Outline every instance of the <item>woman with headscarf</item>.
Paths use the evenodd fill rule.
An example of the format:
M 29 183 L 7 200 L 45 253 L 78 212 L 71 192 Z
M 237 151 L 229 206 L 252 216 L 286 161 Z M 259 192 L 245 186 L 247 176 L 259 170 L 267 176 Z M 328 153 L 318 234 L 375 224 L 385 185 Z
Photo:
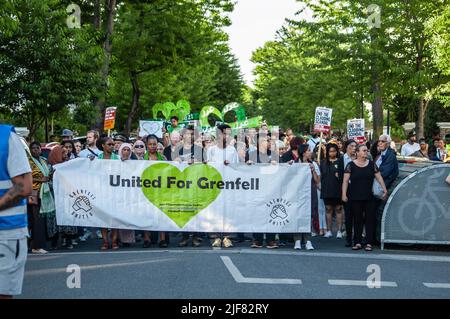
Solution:
M 58 227 L 56 221 L 56 213 L 48 213 L 46 217 L 47 235 L 51 241 L 51 249 L 57 249 L 57 245 L 60 234 L 64 241 L 63 243 L 66 248 L 71 249 L 73 248 L 71 241 L 69 239 L 69 243 L 67 243 L 67 234 L 62 234 L 62 232 L 66 230 L 73 231 L 76 235 L 76 227 L 69 228 L 65 229 L 62 227 Z M 68 150 L 60 145 L 55 145 L 49 153 L 48 162 L 50 165 L 50 176 L 53 176 L 55 170 L 54 166 L 62 163 L 69 160 Z
M 123 247 L 129 247 L 131 243 L 132 244 L 136 242 L 135 235 L 135 231 L 133 230 L 125 230 L 119 229 L 119 237 Z M 127 143 L 124 143 L 120 146 L 119 151 L 119 156 L 122 161 L 124 161 L 131 160 L 132 150 L 132 145 Z
M 143 160 L 146 152 L 146 149 L 145 142 L 141 140 L 137 140 L 134 144 L 133 148 L 133 152 L 138 160 Z

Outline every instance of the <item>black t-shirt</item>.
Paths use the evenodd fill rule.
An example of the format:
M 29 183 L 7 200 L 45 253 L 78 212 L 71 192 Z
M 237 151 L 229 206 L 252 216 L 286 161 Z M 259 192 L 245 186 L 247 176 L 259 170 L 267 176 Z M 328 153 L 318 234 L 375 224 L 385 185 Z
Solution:
M 320 165 L 321 177 L 321 198 L 326 199 L 333 198 L 340 199 L 342 194 L 341 193 L 341 185 L 339 177 L 339 173 L 337 178 L 336 174 L 339 172 L 338 164 L 338 160 L 331 162 L 326 161 L 328 160 L 323 160 Z
M 349 200 L 368 200 L 373 199 L 373 193 L 372 189 L 375 176 L 375 174 L 379 172 L 379 170 L 377 166 L 374 162 L 369 160 L 369 164 L 364 167 L 360 167 L 356 165 L 353 161 L 346 166 L 345 173 L 350 173 L 350 180 L 348 189 L 347 194 Z
M 297 158 L 295 159 L 291 149 L 285 153 L 283 155 L 280 160 L 281 163 L 286 163 L 292 160 L 297 163 L 299 162 L 299 158 Z

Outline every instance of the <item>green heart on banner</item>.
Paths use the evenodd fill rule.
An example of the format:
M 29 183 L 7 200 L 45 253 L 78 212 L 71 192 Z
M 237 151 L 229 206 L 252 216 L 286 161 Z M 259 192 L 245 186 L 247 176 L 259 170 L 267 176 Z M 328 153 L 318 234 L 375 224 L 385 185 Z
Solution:
M 210 205 L 218 196 L 221 190 L 215 187 L 202 189 L 198 187 L 197 182 L 200 178 L 207 178 L 208 181 L 222 181 L 222 177 L 218 171 L 213 167 L 205 164 L 193 164 L 181 171 L 176 167 L 168 163 L 158 163 L 150 166 L 143 172 L 141 178 L 144 180 L 156 180 L 161 179 L 161 187 L 154 187 L 142 188 L 143 193 L 149 201 L 163 212 L 181 228 L 182 228 L 194 217 L 201 211 Z M 176 183 L 168 185 L 169 176 Z M 187 181 L 191 181 L 188 188 Z

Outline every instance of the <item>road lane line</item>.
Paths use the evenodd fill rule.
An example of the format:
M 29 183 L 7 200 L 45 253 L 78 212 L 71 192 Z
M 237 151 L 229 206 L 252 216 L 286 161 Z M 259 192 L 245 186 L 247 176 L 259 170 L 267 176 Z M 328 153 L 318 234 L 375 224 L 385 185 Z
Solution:
M 264 278 L 244 277 L 228 256 L 220 256 L 223 262 L 230 273 L 234 279 L 238 283 L 242 283 L 265 284 L 295 284 L 302 285 L 302 281 L 299 279 L 292 279 Z
M 450 283 L 423 283 L 425 287 L 429 288 L 444 289 L 450 289 Z
M 411 261 L 434 262 L 443 262 L 450 263 L 450 257 L 446 256 L 432 255 L 402 255 L 388 254 L 342 253 L 320 252 L 299 252 L 266 250 L 244 249 L 230 249 L 225 251 L 221 249 L 197 249 L 187 250 L 173 249 L 167 250 L 145 250 L 113 251 L 93 251 L 71 252 L 57 252 L 45 254 L 45 256 L 82 255 L 101 255 L 130 254 L 178 253 L 194 253 L 215 254 L 219 253 L 234 254 L 274 255 L 281 256 L 315 257 L 347 258 L 364 259 L 388 260 L 401 261 Z M 39 259 L 44 255 L 29 254 L 27 258 L 34 258 Z
M 329 285 L 344 286 L 362 286 L 369 287 L 367 281 L 361 280 L 328 280 Z M 379 282 L 370 282 L 369 281 L 370 285 L 384 287 L 398 287 L 396 282 L 390 282 L 383 281 Z

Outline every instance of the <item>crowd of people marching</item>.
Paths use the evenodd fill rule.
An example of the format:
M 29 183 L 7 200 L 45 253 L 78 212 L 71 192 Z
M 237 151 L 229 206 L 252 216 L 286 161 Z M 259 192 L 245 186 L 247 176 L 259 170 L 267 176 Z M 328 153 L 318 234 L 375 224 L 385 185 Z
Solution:
M 364 249 L 369 252 L 377 242 L 377 232 L 388 190 L 398 175 L 397 150 L 389 135 L 381 135 L 377 141 L 360 143 L 350 139 L 324 135 L 321 143 L 317 133 L 307 137 L 295 136 L 290 128 L 285 131 L 270 131 L 265 123 L 259 128 L 241 130 L 234 136 L 230 127 L 224 124 L 217 127 L 214 133 L 202 133 L 191 127 L 178 128 L 178 118 L 172 118 L 171 133 L 165 131 L 162 138 L 152 135 L 137 138 L 132 141 L 125 134 L 117 134 L 112 137 L 101 135 L 96 131 L 88 131 L 85 145 L 73 138 L 72 131 L 64 129 L 61 142 L 53 146 L 48 155 L 44 156 L 41 143 L 35 141 L 29 144 L 33 183 L 33 193 L 28 199 L 28 210 L 31 253 L 46 254 L 47 244 L 50 243 L 50 249 L 70 249 L 92 237 L 103 239 L 102 250 L 117 249 L 142 243 L 145 249 L 156 243 L 162 248 L 169 247 L 170 233 L 111 229 L 94 229 L 57 225 L 52 186 L 52 178 L 55 165 L 78 158 L 88 158 L 92 160 L 127 160 L 177 161 L 191 163 L 224 162 L 224 165 L 242 163 L 250 165 L 254 163 L 308 163 L 312 171 L 311 188 L 311 232 L 299 234 L 253 234 L 252 238 L 239 233 L 235 236 L 214 234 L 182 233 L 178 246 L 186 247 L 192 237 L 192 246 L 199 247 L 205 239 L 211 239 L 213 247 L 233 247 L 233 241 L 251 241 L 251 248 L 277 248 L 293 241 L 295 249 L 302 249 L 302 243 L 307 250 L 313 250 L 313 237 L 320 236 L 345 240 L 345 245 L 355 250 Z M 408 142 L 401 147 L 400 155 L 422 157 L 443 161 L 450 159 L 443 139 L 436 138 L 430 146 L 423 138 L 417 144 L 415 133 L 410 133 Z

